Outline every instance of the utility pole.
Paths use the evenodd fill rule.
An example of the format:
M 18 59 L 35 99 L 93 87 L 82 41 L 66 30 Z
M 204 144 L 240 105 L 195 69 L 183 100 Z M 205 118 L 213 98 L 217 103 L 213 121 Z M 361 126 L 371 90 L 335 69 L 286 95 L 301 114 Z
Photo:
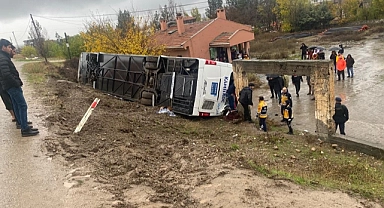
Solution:
M 12 32 L 16 43 L 17 49 L 17 51 L 20 51 L 20 49 L 16 38 L 15 35 L 14 31 Z
M 35 29 L 38 41 L 38 46 L 42 56 L 44 57 L 45 61 L 45 63 L 48 63 L 46 55 L 44 51 L 43 43 L 41 43 L 41 37 L 40 33 L 37 28 L 35 22 L 34 22 L 32 14 L 30 14 L 30 15 L 32 22 L 33 25 Z
M 66 33 L 64 33 L 65 37 L 67 50 L 68 50 L 69 58 L 71 61 L 71 54 L 69 45 L 68 41 L 68 37 Z

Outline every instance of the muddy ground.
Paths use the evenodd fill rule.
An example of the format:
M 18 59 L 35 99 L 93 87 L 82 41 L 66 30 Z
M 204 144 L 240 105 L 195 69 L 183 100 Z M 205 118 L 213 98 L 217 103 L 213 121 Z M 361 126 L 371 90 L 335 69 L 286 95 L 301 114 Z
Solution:
M 46 83 L 35 86 L 46 109 L 45 124 L 52 134 L 44 140 L 49 155 L 53 157 L 62 157 L 75 168 L 82 168 L 97 182 L 103 185 L 103 189 L 113 194 L 114 207 L 290 207 L 381 207 L 380 205 L 353 195 L 333 190 L 325 190 L 314 181 L 312 188 L 304 188 L 271 174 L 269 179 L 262 175 L 267 171 L 259 168 L 261 164 L 272 167 L 297 167 L 297 171 L 314 172 L 324 167 L 325 160 L 314 161 L 309 164 L 307 160 L 300 160 L 307 155 L 301 155 L 298 149 L 295 155 L 277 151 L 277 146 L 288 144 L 295 145 L 300 149 L 314 147 L 317 151 L 331 152 L 335 150 L 329 145 L 325 145 L 315 137 L 309 135 L 299 136 L 289 136 L 283 133 L 288 130 L 283 126 L 276 126 L 272 132 L 267 134 L 259 131 L 254 124 L 245 123 L 235 124 L 219 118 L 185 118 L 181 116 L 171 117 L 165 114 L 158 114 L 158 108 L 143 106 L 137 103 L 124 101 L 97 91 L 88 86 L 80 85 L 74 82 L 49 78 Z M 95 97 L 102 99 L 79 134 L 72 133 Z M 74 69 L 64 68 L 64 74 L 73 75 Z M 75 181 L 75 188 L 87 182 Z
M 337 168 L 326 160 L 327 154 L 356 154 L 347 150 L 335 149 L 312 136 L 298 131 L 293 137 L 286 134 L 287 127 L 269 123 L 271 131 L 267 134 L 258 130 L 255 124 L 243 123 L 235 124 L 220 118 L 186 118 L 181 116 L 171 117 L 165 114 L 158 114 L 158 107 L 148 107 L 132 102 L 124 101 L 75 82 L 77 65 L 75 61 L 60 70 L 60 76 L 49 77 L 46 83 L 36 85 L 36 92 L 41 95 L 40 99 L 46 111 L 43 117 L 46 126 L 51 134 L 45 138 L 44 143 L 50 157 L 64 158 L 71 167 L 77 170 L 74 176 L 88 175 L 99 184 L 97 187 L 112 193 L 114 207 L 268 207 L 294 208 L 299 207 L 362 207 L 370 208 L 383 206 L 361 197 L 351 192 L 345 193 L 335 190 L 326 190 L 316 180 L 303 187 L 267 171 L 264 166 L 294 174 L 312 174 L 324 169 L 329 170 L 330 174 L 346 169 L 353 169 L 348 165 Z M 95 97 L 102 99 L 79 134 L 72 133 Z M 87 181 L 73 180 L 72 189 L 86 185 Z M 318 39 L 308 38 L 302 41 L 315 44 Z M 293 152 L 289 152 L 284 146 L 293 146 Z M 369 160 L 367 156 L 357 154 L 363 160 Z M 339 183 L 349 183 L 341 178 Z M 313 157 L 320 159 L 307 160 Z M 104 204 L 98 207 L 109 207 Z M 324 154 L 323 158 L 317 155 Z M 66 82 L 63 77 L 70 80 Z

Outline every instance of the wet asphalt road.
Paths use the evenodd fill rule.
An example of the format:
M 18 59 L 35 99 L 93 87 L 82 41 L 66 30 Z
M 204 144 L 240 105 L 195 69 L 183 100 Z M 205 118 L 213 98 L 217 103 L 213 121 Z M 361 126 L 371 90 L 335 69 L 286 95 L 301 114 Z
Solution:
M 384 58 L 384 38 L 369 40 L 360 45 L 350 45 L 345 48 L 345 56 L 350 53 L 355 60 L 354 71 L 354 78 L 347 78 L 347 72 L 345 76 L 345 81 L 335 81 L 335 95 L 341 97 L 344 104 L 348 107 L 350 115 L 350 119 L 346 124 L 346 138 L 356 141 L 362 141 L 384 149 L 384 121 L 383 117 L 384 91 Z M 306 130 L 315 134 L 314 102 L 308 94 L 308 87 L 306 83 L 305 77 L 303 77 L 304 81 L 301 88 L 300 97 L 296 97 L 295 92 L 295 88 L 291 82 L 289 86 L 289 90 L 293 97 L 293 106 L 294 114 L 293 129 L 302 131 Z M 257 99 L 259 95 L 263 95 L 267 99 L 269 117 L 278 120 L 282 119 L 273 115 L 280 112 L 277 100 L 268 98 L 271 96 L 269 89 L 254 90 L 254 103 L 257 103 Z M 256 108 L 252 108 L 252 115 L 255 116 Z M 326 59 L 330 54 L 327 50 Z

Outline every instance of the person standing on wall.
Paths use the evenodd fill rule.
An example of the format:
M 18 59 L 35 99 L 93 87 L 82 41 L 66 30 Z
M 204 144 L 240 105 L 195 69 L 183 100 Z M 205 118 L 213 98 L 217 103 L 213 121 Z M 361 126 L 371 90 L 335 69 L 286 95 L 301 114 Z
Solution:
M 247 87 L 245 87 L 240 91 L 239 96 L 239 101 L 242 106 L 244 109 L 244 120 L 249 122 L 251 123 L 253 122 L 251 116 L 250 106 L 253 106 L 252 95 L 252 90 L 253 90 L 255 85 L 253 83 L 249 83 Z
M 267 126 L 266 122 L 267 114 L 267 105 L 264 100 L 264 98 L 265 97 L 261 96 L 259 97 L 259 101 L 257 113 L 258 114 L 255 116 L 259 118 L 259 122 L 260 130 L 264 130 L 262 131 L 267 132 Z
M 353 78 L 354 75 L 353 66 L 355 62 L 352 56 L 350 55 L 352 54 L 348 54 L 346 60 L 346 64 L 348 76 L 346 77 L 351 78 Z
M 345 105 L 341 104 L 342 99 L 340 97 L 336 97 L 335 112 L 332 118 L 335 122 L 336 126 L 335 132 L 339 126 L 340 134 L 345 135 L 345 124 L 349 119 L 349 113 L 348 109 Z
M 18 122 L 20 122 L 21 128 L 21 134 L 23 137 L 32 136 L 39 134 L 39 132 L 37 129 L 33 129 L 28 125 L 27 112 L 27 104 L 25 100 L 21 86 L 24 85 L 20 78 L 17 70 L 12 61 L 11 62 L 12 44 L 8 40 L 2 39 L 0 41 L 1 52 L 0 50 L 0 82 L 3 88 L 9 95 L 11 99 L 15 116 Z
M 301 53 L 302 51 L 301 55 L 301 59 L 303 60 L 307 59 L 307 53 L 308 47 L 304 44 L 306 43 L 302 43 L 301 48 L 300 46 Z
M 296 96 L 299 97 L 299 94 L 301 86 L 301 82 L 303 82 L 303 80 L 302 76 L 300 76 L 292 75 L 292 83 L 294 84 L 296 93 Z

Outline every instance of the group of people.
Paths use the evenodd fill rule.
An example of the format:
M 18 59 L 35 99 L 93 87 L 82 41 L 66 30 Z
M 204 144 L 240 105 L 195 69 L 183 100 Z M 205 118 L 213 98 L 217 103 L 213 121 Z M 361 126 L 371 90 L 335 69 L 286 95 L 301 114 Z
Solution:
M 268 74 L 266 75 L 271 94 L 271 98 L 279 99 L 280 111 L 282 118 L 281 122 L 285 122 L 288 127 L 288 134 L 293 134 L 292 124 L 293 116 L 293 112 L 292 108 L 293 104 L 292 99 L 292 95 L 288 92 L 289 78 L 285 75 L 280 75 Z M 348 75 L 347 77 L 353 78 L 354 75 L 353 70 L 354 60 L 349 53 L 346 59 L 343 57 L 344 49 L 342 45 L 339 45 L 340 49 L 336 55 L 336 51 L 332 51 L 330 59 L 334 61 L 335 72 L 338 76 L 338 80 L 344 79 L 344 70 L 347 69 Z M 242 106 L 244 110 L 244 120 L 253 123 L 251 115 L 250 107 L 253 106 L 252 97 L 252 92 L 255 86 L 252 82 L 241 90 L 239 96 L 239 102 Z M 335 112 L 333 116 L 336 125 L 336 129 L 339 128 L 340 134 L 345 135 L 345 124 L 349 119 L 349 114 L 348 109 L 345 105 L 341 104 L 341 97 L 336 97 Z M 267 132 L 267 121 L 266 123 L 268 107 L 264 97 L 260 95 L 256 117 L 258 118 L 260 130 Z M 317 51 L 309 48 L 303 43 L 300 49 L 302 50 L 302 59 L 325 59 L 324 51 Z M 295 92 L 297 97 L 300 97 L 301 83 L 304 81 L 302 76 L 296 75 L 292 75 L 291 79 L 292 83 L 295 87 Z M 307 85 L 309 90 L 307 95 L 314 95 L 314 81 L 310 76 L 306 76 Z M 229 91 L 232 98 L 235 98 L 235 89 L 230 87 Z M 316 99 L 313 96 L 312 100 Z M 234 101 L 236 99 L 230 99 Z
M 286 87 L 283 87 L 282 91 L 280 92 L 279 101 L 281 108 L 281 112 L 282 118 L 281 122 L 286 122 L 289 130 L 288 134 L 293 134 L 293 130 L 291 124 L 293 119 L 292 106 L 292 96 L 288 91 Z M 253 90 L 255 86 L 253 83 L 249 83 L 247 87 L 245 87 L 240 91 L 239 96 L 239 101 L 242 106 L 244 110 L 244 120 L 253 123 L 251 115 L 250 107 L 253 106 L 252 95 Z M 260 130 L 267 132 L 267 123 L 266 123 L 268 107 L 263 96 L 259 96 L 259 100 L 257 112 L 256 117 L 258 117 Z
M 271 94 L 271 98 L 281 99 L 281 93 L 284 87 L 288 89 L 289 83 L 289 77 L 286 75 L 281 75 L 267 74 L 266 76 Z M 294 85 L 295 89 L 295 93 L 298 98 L 300 96 L 301 84 L 304 81 L 302 76 L 296 75 L 292 75 L 291 78 L 292 84 Z M 309 95 L 313 95 L 313 84 L 315 84 L 311 81 L 310 76 L 307 76 L 306 79 L 309 90 L 310 91 L 306 94 Z
M 318 59 L 323 60 L 325 59 L 325 53 L 324 51 L 320 49 L 315 47 L 316 48 L 310 48 L 304 43 L 303 42 L 300 48 L 301 52 L 301 59 L 304 60 L 308 59 L 309 60 L 314 60 Z
M 288 127 L 288 134 L 293 134 L 292 122 L 293 118 L 293 109 L 292 111 L 293 104 L 292 97 L 287 88 L 283 87 L 280 98 L 279 99 L 280 111 L 282 118 L 281 122 L 285 122 Z M 345 135 L 345 124 L 349 119 L 349 114 L 348 109 L 345 105 L 341 104 L 342 100 L 340 97 L 336 97 L 335 111 L 333 117 L 332 117 L 335 122 L 336 126 L 336 131 L 338 127 L 341 135 Z M 253 106 L 252 95 L 253 90 L 255 86 L 253 83 L 249 83 L 247 87 L 245 87 L 240 91 L 239 96 L 239 101 L 242 106 L 244 110 L 244 120 L 253 123 L 251 115 L 250 107 Z M 259 96 L 259 100 L 256 117 L 258 118 L 259 122 L 259 127 L 261 131 L 267 132 L 267 124 L 266 120 L 268 116 L 268 107 L 263 96 Z
M 15 48 L 10 41 L 1 38 L 0 43 L 1 50 L 0 53 L 0 94 L 6 108 L 11 114 L 12 121 L 16 123 L 16 128 L 21 130 L 21 136 L 23 137 L 34 136 L 40 133 L 37 128 L 33 128 L 32 123 L 28 121 L 27 110 L 27 104 L 24 97 L 22 87 L 23 83 L 15 66 L 11 59 L 16 53 Z
M 353 68 L 355 62 L 354 59 L 351 54 L 348 54 L 346 58 L 344 58 L 343 53 L 344 53 L 344 49 L 342 47 L 341 51 L 340 49 L 336 55 L 336 51 L 332 51 L 331 56 L 330 54 L 330 59 L 333 60 L 335 73 L 338 77 L 337 81 L 343 80 L 345 80 L 345 69 L 347 69 L 347 78 L 352 78 L 354 77 L 354 73 Z

